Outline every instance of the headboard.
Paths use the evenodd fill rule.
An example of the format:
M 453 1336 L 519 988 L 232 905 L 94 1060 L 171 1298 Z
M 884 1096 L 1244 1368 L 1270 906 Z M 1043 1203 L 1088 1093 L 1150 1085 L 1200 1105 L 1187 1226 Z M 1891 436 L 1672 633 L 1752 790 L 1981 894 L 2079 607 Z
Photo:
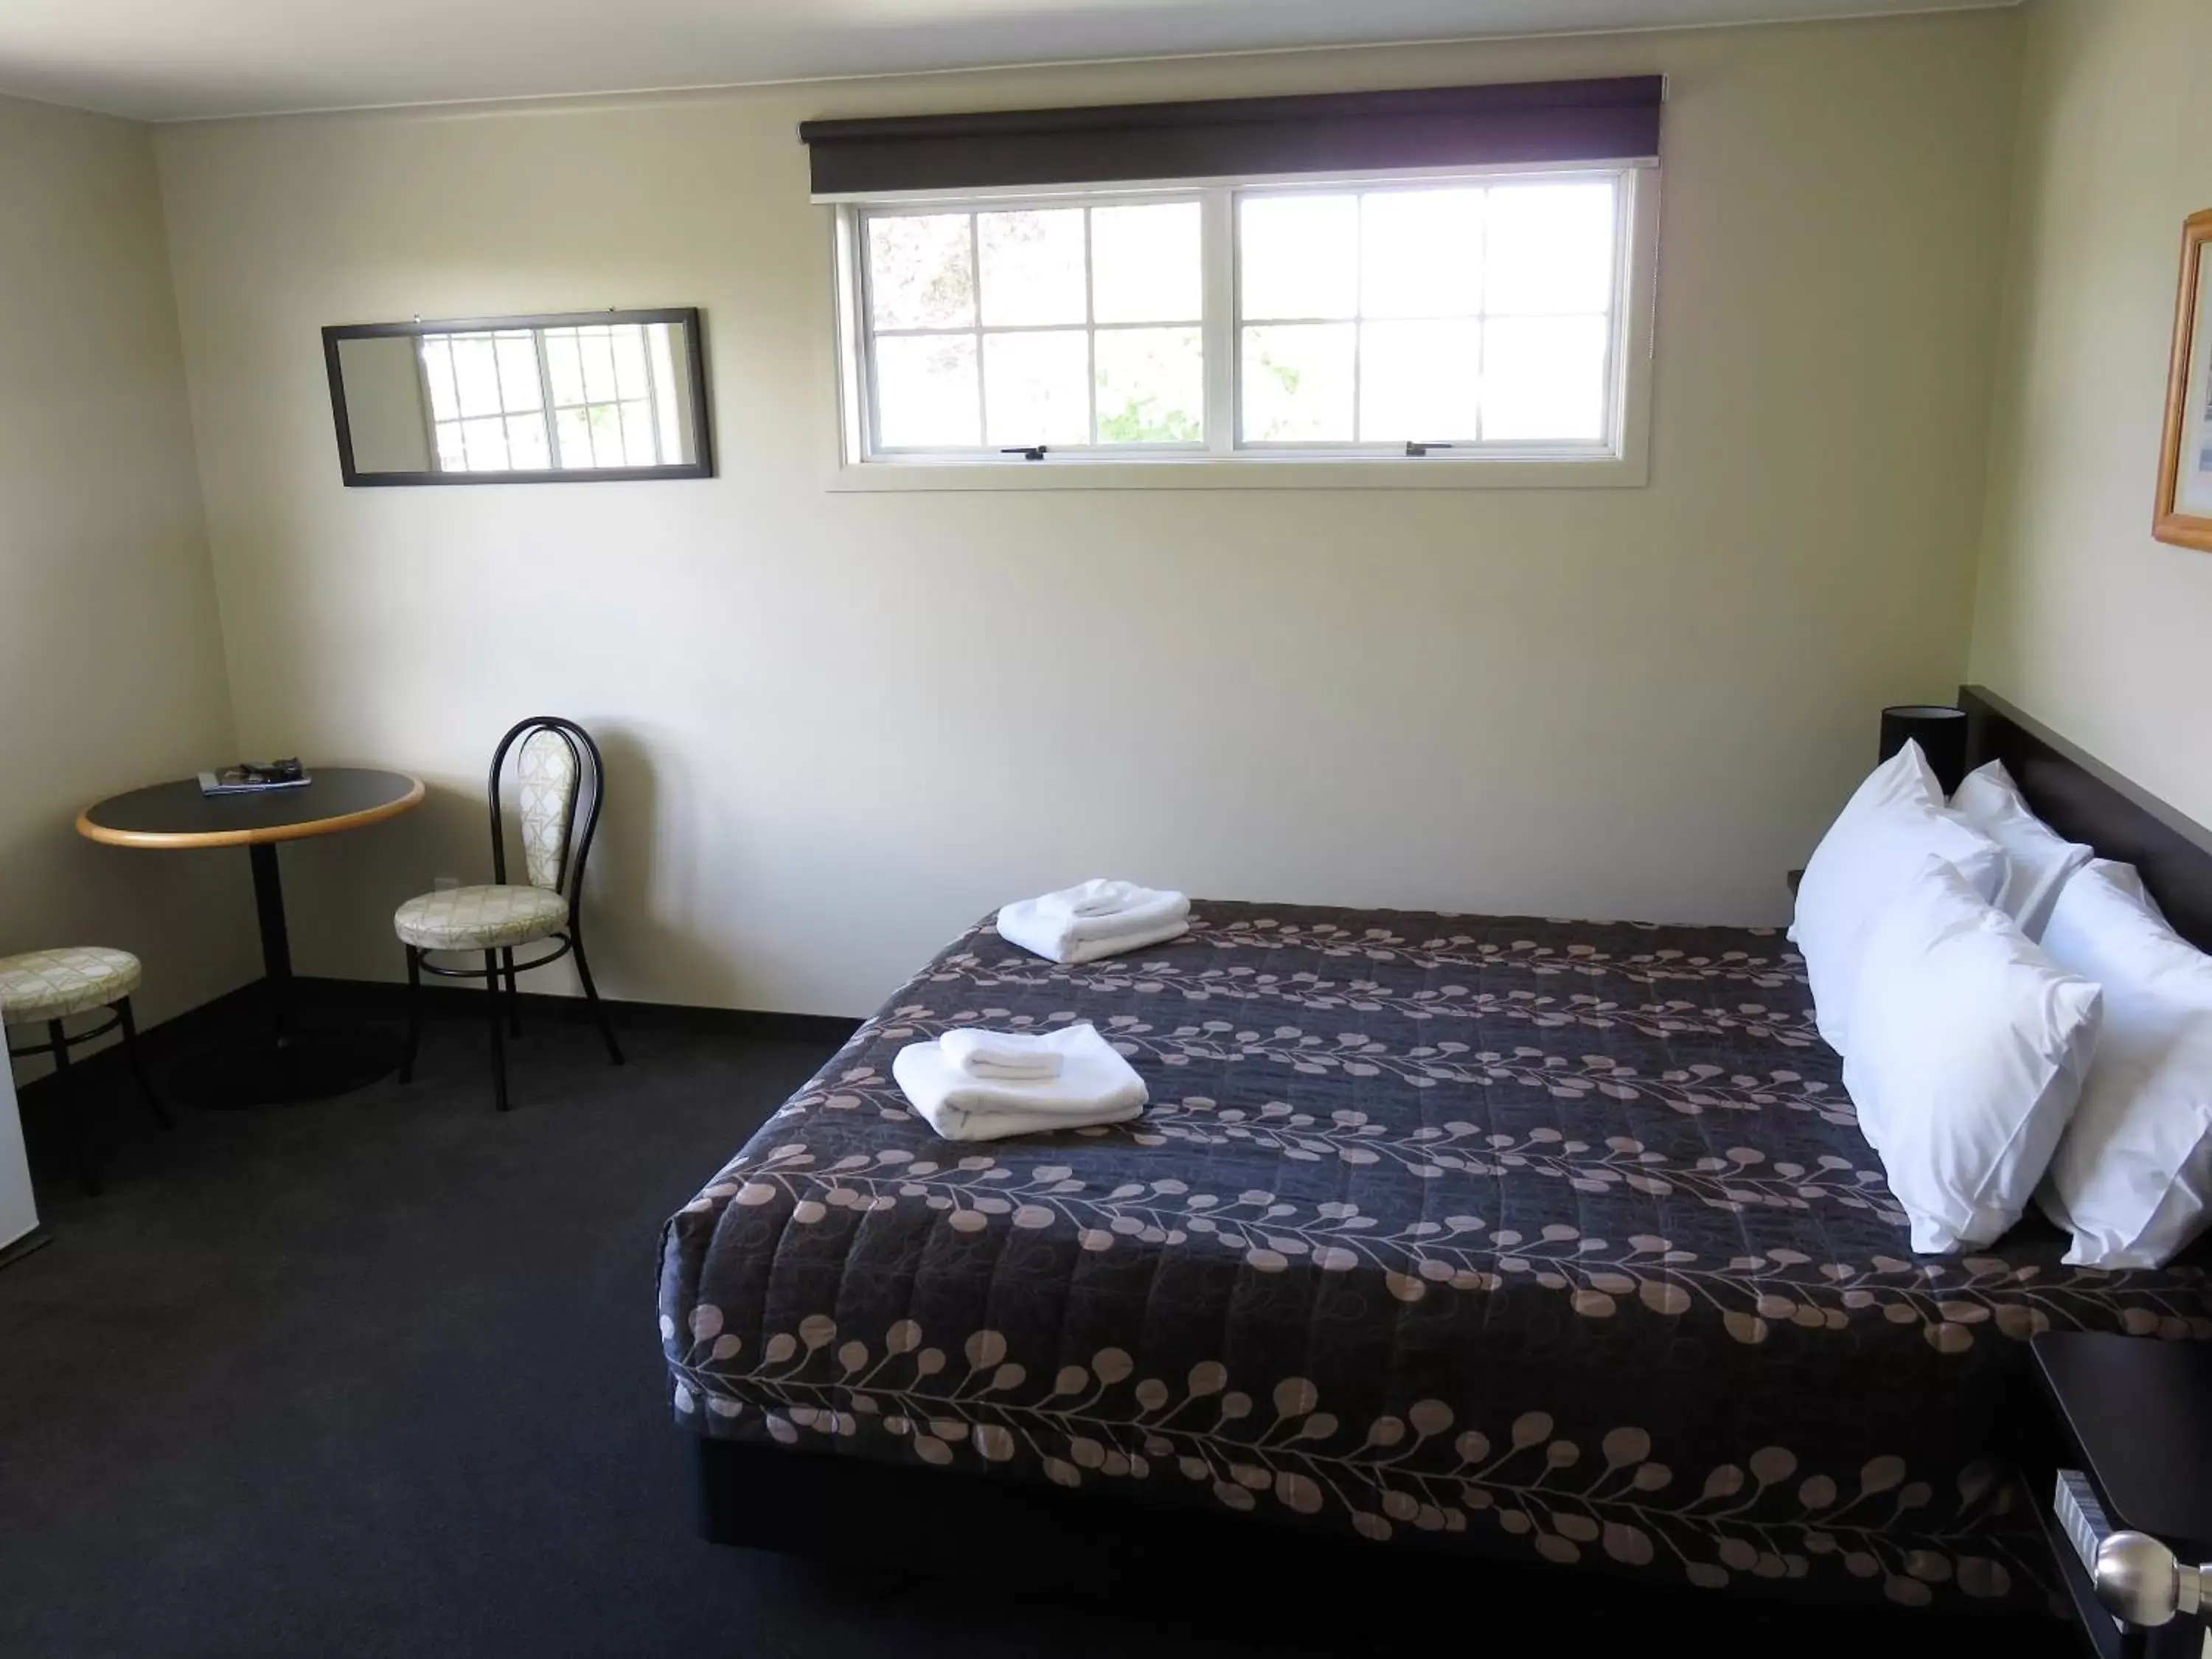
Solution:
M 2212 951 L 2212 833 L 1984 688 L 1968 684 L 1960 688 L 1960 706 L 1968 713 L 1967 767 L 2001 759 L 2037 814 L 2069 839 L 2093 846 L 2100 855 L 2133 865 L 2176 930 L 2201 950 Z

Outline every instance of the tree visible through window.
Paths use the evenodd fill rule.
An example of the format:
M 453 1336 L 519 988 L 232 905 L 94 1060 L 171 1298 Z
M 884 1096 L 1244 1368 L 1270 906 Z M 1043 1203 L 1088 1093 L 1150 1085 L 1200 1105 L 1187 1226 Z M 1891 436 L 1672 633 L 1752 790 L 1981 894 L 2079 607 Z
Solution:
M 865 239 L 878 431 L 885 448 L 1197 444 L 1204 428 L 1199 204 L 1192 200 L 1130 204 L 870 215 Z

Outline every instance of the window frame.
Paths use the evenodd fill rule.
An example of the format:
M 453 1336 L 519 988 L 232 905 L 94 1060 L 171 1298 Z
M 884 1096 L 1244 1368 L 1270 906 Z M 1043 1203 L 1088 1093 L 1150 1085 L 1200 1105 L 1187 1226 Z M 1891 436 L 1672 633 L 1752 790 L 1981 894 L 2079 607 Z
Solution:
M 831 219 L 839 424 L 830 488 L 842 489 L 1291 487 L 1635 487 L 1646 482 L 1660 180 L 1658 166 L 1644 161 L 1358 171 L 1073 187 L 904 192 L 834 204 Z M 1244 442 L 1237 425 L 1242 412 L 1242 325 L 1237 204 L 1249 194 L 1353 193 L 1389 185 L 1437 187 L 1599 176 L 1616 183 L 1615 267 L 1607 362 L 1609 433 L 1595 443 L 1504 440 L 1412 456 L 1404 442 Z M 982 449 L 877 448 L 872 443 L 875 392 L 869 343 L 864 224 L 876 213 L 975 212 L 1194 199 L 1200 204 L 1206 398 L 1203 443 L 1054 447 L 1043 462 Z M 979 297 L 977 321 L 966 331 L 983 339 Z M 1099 325 L 1087 319 L 1082 326 L 1094 341 Z

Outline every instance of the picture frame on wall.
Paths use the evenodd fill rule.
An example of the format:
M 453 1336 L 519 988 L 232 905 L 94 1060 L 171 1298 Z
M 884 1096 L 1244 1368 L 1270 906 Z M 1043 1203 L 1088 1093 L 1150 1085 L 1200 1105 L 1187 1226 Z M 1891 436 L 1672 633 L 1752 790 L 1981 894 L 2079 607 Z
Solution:
M 2185 222 L 2172 349 L 2160 465 L 2154 535 L 2159 541 L 2212 552 L 2212 208 L 2195 214 Z

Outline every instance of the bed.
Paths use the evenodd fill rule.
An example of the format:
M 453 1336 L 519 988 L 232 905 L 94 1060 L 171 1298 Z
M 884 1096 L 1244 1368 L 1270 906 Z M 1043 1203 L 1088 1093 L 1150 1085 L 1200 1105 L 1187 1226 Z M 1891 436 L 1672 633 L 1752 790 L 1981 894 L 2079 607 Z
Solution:
M 2049 1328 L 2212 1339 L 2212 1297 L 2197 1261 L 2133 1273 L 2067 1268 L 2062 1236 L 2037 1220 L 1966 1259 L 1917 1259 L 1811 1014 L 1802 966 L 1779 932 L 1200 902 L 1186 939 L 1085 967 L 1060 967 L 1018 951 L 980 922 L 921 969 L 665 1227 L 659 1303 L 676 1420 L 700 1437 L 712 1532 L 773 1542 L 794 1489 L 847 1493 L 811 1523 L 823 1532 L 878 1495 L 1036 1516 L 1036 1494 L 1133 1500 L 1142 1516 L 1194 1511 L 1344 1540 L 1592 1568 L 1642 1581 L 1914 1606 L 2041 1604 L 2050 1566 L 2015 1470 L 2030 1336 Z M 888 1073 L 896 1048 L 963 1023 L 1042 1028 L 1091 1019 L 1146 1078 L 1153 1104 L 1130 1125 L 974 1146 L 941 1142 L 905 1109 Z M 1982 703 L 1981 752 L 2005 744 L 2033 793 L 2032 732 Z

